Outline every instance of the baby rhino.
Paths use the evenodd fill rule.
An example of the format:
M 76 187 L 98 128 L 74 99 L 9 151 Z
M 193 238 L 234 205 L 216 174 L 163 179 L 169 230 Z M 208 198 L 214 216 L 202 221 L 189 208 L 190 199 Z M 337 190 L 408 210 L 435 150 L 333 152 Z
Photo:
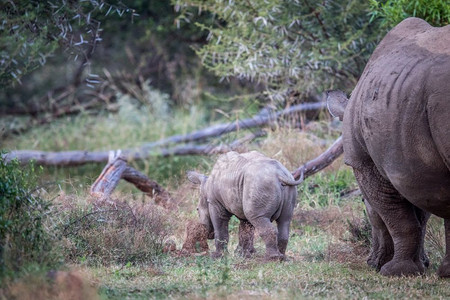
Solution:
M 216 252 L 212 253 L 212 257 L 221 257 L 226 247 L 229 239 L 228 224 L 231 216 L 234 215 L 240 220 L 238 252 L 248 258 L 255 250 L 253 246 L 253 238 L 255 227 L 266 244 L 266 258 L 270 260 L 283 260 L 288 241 L 290 224 L 292 217 L 297 195 L 296 185 L 300 184 L 303 180 L 303 175 L 300 180 L 296 181 L 288 170 L 278 161 L 271 159 L 256 151 L 247 153 L 241 154 L 234 152 L 229 152 L 220 156 L 213 168 L 209 177 L 195 172 L 188 172 L 188 178 L 192 182 L 200 185 L 200 201 L 197 209 L 199 214 L 200 222 L 206 226 L 209 234 L 208 238 L 215 238 Z M 277 224 L 277 229 L 270 223 L 275 220 Z

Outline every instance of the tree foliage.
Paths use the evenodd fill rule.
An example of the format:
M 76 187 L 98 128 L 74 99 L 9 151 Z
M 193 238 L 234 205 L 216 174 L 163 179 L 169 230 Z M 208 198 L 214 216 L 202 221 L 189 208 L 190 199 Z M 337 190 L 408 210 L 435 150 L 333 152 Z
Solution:
M 202 23 L 197 23 L 200 28 L 209 32 L 209 43 L 197 51 L 205 66 L 221 77 L 232 76 L 266 84 L 268 93 L 274 98 L 281 98 L 289 91 L 294 90 L 304 95 L 314 93 L 332 88 L 349 89 L 353 87 L 362 71 L 369 56 L 375 47 L 380 37 L 376 22 L 369 22 L 369 5 L 366 1 L 349 0 L 278 0 L 266 1 L 256 0 L 240 1 L 218 0 L 177 0 L 173 2 L 180 13 L 179 21 L 195 21 L 195 16 L 205 10 L 210 12 L 215 21 L 213 26 Z
M 434 26 L 444 26 L 450 24 L 450 2 L 445 0 L 380 0 L 382 1 L 375 0 L 371 0 L 372 19 L 379 18 L 382 20 L 381 25 L 384 28 L 390 29 L 408 17 L 417 17 L 423 19 Z
M 130 10 L 123 6 L 110 4 L 103 1 L 92 0 L 86 1 L 68 1 L 62 0 L 44 1 L 7 0 L 0 3 L 0 16 L 2 20 L 0 27 L 0 85 L 5 86 L 15 82 L 20 82 L 22 76 L 45 64 L 47 60 L 55 51 L 61 47 L 67 51 L 75 60 L 79 57 L 85 62 L 93 51 L 97 42 L 101 40 L 100 34 L 101 30 L 99 16 L 114 14 L 122 15 L 126 13 L 133 14 Z

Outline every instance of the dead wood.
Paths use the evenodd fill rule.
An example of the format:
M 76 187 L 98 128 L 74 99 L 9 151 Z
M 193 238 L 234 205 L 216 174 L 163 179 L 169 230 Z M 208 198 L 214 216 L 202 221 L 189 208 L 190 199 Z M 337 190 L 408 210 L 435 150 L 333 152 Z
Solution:
M 20 150 L 16 151 L 12 151 L 6 154 L 6 162 L 16 158 L 23 164 L 33 160 L 37 165 L 58 166 L 74 166 L 89 163 L 100 163 L 108 160 L 109 151 L 99 151 L 95 152 L 81 151 L 73 151 L 51 152 L 28 150 Z M 128 160 L 141 160 L 152 156 L 167 157 L 172 156 L 195 155 L 208 155 L 224 153 L 229 151 L 238 149 L 243 143 L 261 135 L 261 131 L 239 140 L 233 142 L 228 145 L 227 144 L 214 146 L 210 144 L 204 145 L 185 145 L 172 148 L 161 149 L 153 151 L 138 149 L 127 149 L 122 151 L 122 155 Z
M 92 186 L 90 191 L 91 195 L 102 201 L 108 200 L 121 179 L 123 179 L 131 183 L 147 195 L 155 200 L 155 203 L 168 209 L 173 209 L 175 206 L 175 201 L 165 189 L 156 182 L 152 180 L 142 173 L 128 165 L 125 157 L 118 152 L 115 155 L 112 151 L 110 154 L 108 163 L 103 170 Z
M 144 144 L 141 148 L 123 150 L 122 153 L 128 160 L 137 160 L 144 159 L 150 156 L 160 156 L 165 157 L 175 155 L 205 155 L 215 153 L 223 153 L 234 149 L 227 145 L 213 146 L 209 145 L 185 145 L 172 148 L 159 148 L 167 145 L 191 142 L 196 142 L 219 136 L 235 131 L 265 126 L 276 122 L 280 117 L 305 111 L 323 109 L 327 104 L 323 102 L 317 103 L 307 103 L 296 105 L 273 114 L 269 113 L 264 114 L 260 114 L 250 118 L 228 123 L 214 125 L 191 133 L 186 135 L 177 135 L 155 142 Z M 23 164 L 33 160 L 40 165 L 67 166 L 81 165 L 88 163 L 98 163 L 107 161 L 109 151 L 72 151 L 50 152 L 30 150 L 16 150 L 6 154 L 6 161 L 16 158 Z
M 122 179 L 133 184 L 140 190 L 150 197 L 153 198 L 156 204 L 168 209 L 173 209 L 175 206 L 175 201 L 167 190 L 166 190 L 155 181 L 151 180 L 147 176 L 135 169 L 129 166 L 128 165 L 122 174 Z
M 90 191 L 91 195 L 101 199 L 108 199 L 122 177 L 122 175 L 127 167 L 127 162 L 125 157 L 119 155 L 110 161 L 108 163 L 102 171 L 100 175 L 96 180 L 92 186 Z
M 223 153 L 234 150 L 250 140 L 262 135 L 263 131 L 258 131 L 249 135 L 242 139 L 235 141 L 228 145 L 226 144 L 216 146 L 211 144 L 197 145 L 184 145 L 171 148 L 157 148 L 165 145 L 190 141 L 204 140 L 211 137 L 217 137 L 224 134 L 241 129 L 263 126 L 276 121 L 277 117 L 308 109 L 323 107 L 323 103 L 308 103 L 295 106 L 277 113 L 272 117 L 265 116 L 260 118 L 256 117 L 231 123 L 215 125 L 183 136 L 178 135 L 152 143 L 136 149 L 126 149 L 121 152 L 127 160 L 140 160 L 152 156 L 166 157 L 176 155 L 206 155 Z M 6 162 L 16 158 L 23 164 L 33 160 L 39 165 L 70 166 L 80 165 L 88 163 L 99 163 L 108 161 L 108 151 L 71 151 L 51 152 L 31 150 L 17 150 L 6 153 Z
M 142 148 L 146 149 L 174 144 L 191 142 L 205 140 L 212 137 L 217 137 L 232 132 L 251 128 L 260 127 L 274 123 L 281 117 L 288 115 L 311 110 L 318 110 L 326 107 L 326 102 L 318 102 L 316 103 L 304 103 L 287 108 L 276 113 L 272 113 L 268 112 L 263 114 L 259 114 L 251 118 L 241 120 L 237 120 L 233 122 L 214 125 L 185 135 L 177 135 L 151 143 L 144 144 Z
M 303 172 L 304 178 L 305 178 L 314 174 L 320 171 L 331 164 L 335 160 L 343 153 L 343 148 L 342 135 L 323 153 L 317 157 L 307 162 L 292 173 L 295 179 L 298 180 Z

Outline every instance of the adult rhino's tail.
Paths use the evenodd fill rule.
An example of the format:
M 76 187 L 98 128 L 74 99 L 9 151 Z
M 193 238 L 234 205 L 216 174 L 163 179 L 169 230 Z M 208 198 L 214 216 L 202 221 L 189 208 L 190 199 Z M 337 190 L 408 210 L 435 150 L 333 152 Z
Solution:
M 296 186 L 300 184 L 304 181 L 304 176 L 303 171 L 299 179 L 300 180 L 295 180 L 290 178 L 283 174 L 281 176 L 281 173 L 278 177 L 282 184 L 282 185 L 289 186 Z

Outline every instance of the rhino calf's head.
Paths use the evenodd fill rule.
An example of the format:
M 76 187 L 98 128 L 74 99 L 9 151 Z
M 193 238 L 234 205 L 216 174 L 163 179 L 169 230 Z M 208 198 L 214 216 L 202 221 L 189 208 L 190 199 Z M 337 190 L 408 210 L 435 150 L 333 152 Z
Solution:
M 198 173 L 194 171 L 188 171 L 187 174 L 188 180 L 195 184 L 200 185 L 200 199 L 197 208 L 199 219 L 201 224 L 205 225 L 208 232 L 208 239 L 214 239 L 214 230 L 211 219 L 209 211 L 209 206 L 207 196 L 205 190 L 205 184 L 208 177 L 202 174 Z

